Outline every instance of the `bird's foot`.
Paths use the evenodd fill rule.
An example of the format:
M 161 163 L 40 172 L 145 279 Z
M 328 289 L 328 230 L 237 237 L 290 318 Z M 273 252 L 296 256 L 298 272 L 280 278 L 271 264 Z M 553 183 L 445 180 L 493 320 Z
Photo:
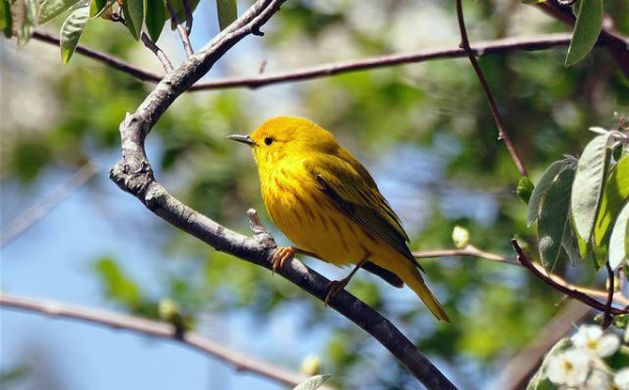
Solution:
M 345 288 L 349 282 L 350 278 L 343 278 L 345 279 L 329 281 L 328 286 L 328 292 L 323 303 L 328 307 L 333 297 Z
M 275 273 L 278 269 L 282 267 L 288 262 L 292 260 L 297 252 L 295 248 L 291 247 L 278 247 L 275 251 L 271 260 L 272 264 L 272 272 Z

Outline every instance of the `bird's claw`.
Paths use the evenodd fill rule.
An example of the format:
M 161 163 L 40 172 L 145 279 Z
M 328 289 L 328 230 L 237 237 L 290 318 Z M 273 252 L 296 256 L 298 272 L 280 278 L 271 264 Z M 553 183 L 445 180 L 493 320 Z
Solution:
M 271 260 L 272 264 L 272 272 L 274 273 L 288 262 L 292 260 L 295 256 L 296 252 L 295 248 L 291 247 L 278 247 L 275 251 Z
M 324 302 L 325 306 L 329 306 L 330 303 L 334 296 L 344 289 L 347 285 L 349 280 L 345 279 L 341 279 L 343 280 L 334 280 L 329 282 L 328 284 L 328 288 L 329 290 L 325 298 Z

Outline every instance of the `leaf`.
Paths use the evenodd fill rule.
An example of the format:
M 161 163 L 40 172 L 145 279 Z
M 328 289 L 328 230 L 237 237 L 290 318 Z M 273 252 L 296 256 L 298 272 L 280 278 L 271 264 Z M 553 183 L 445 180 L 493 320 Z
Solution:
M 145 23 L 148 33 L 150 37 L 153 42 L 157 42 L 166 21 L 166 11 L 165 4 L 163 0 L 145 0 Z
M 39 11 L 38 20 L 38 24 L 42 24 L 47 22 L 65 11 L 69 10 L 77 4 L 80 0 L 44 0 L 41 4 Z
M 3 2 L 0 6 L 0 29 L 6 38 L 12 38 L 12 27 L 13 29 L 12 17 L 9 0 L 0 0 Z
M 127 27 L 133 37 L 137 40 L 139 39 L 141 33 L 142 25 L 144 18 L 144 0 L 123 0 L 123 15 L 124 15 Z
M 536 221 L 539 215 L 539 208 L 542 201 L 550 184 L 556 177 L 565 165 L 565 160 L 559 160 L 550 165 L 542 175 L 534 189 L 529 200 L 527 223 L 529 227 Z
M 549 186 L 541 206 L 538 224 L 538 238 L 540 257 L 544 266 L 553 268 L 562 247 L 562 242 L 565 232 L 568 227 L 569 217 L 571 187 L 575 176 L 575 170 L 569 168 L 562 170 Z
M 221 31 L 231 24 L 237 17 L 237 0 L 216 0 L 219 25 Z
M 518 184 L 516 188 L 516 194 L 519 200 L 523 202 L 526 205 L 529 201 L 534 187 L 532 183 L 528 177 L 524 176 L 519 179 Z
M 62 63 L 65 64 L 68 62 L 75 50 L 84 28 L 89 19 L 89 4 L 88 4 L 73 11 L 66 19 L 61 27 L 60 40 Z
M 573 265 L 575 265 L 583 259 L 580 252 L 579 244 L 570 223 L 565 230 L 564 235 L 562 241 L 562 245 L 568 257 Z
M 15 28 L 17 31 L 17 43 L 19 47 L 23 47 L 30 39 L 36 24 L 39 4 L 39 0 L 24 0 L 20 1 L 16 1 L 15 3 L 21 16 L 16 24 Z
M 314 390 L 318 388 L 327 382 L 333 376 L 329 374 L 324 374 L 322 375 L 316 375 L 309 378 L 305 381 L 294 387 L 293 390 Z
M 571 66 L 583 59 L 592 49 L 596 43 L 601 30 L 603 15 L 603 0 L 581 0 L 578 9 L 574 30 L 571 41 L 565 61 L 565 66 Z
M 174 18 L 177 23 L 181 23 L 186 22 L 186 14 L 184 5 L 182 0 L 170 0 L 170 4 L 174 14 Z M 190 7 L 190 11 L 193 12 L 198 5 L 200 0 L 188 0 L 188 4 Z M 173 30 L 176 28 L 176 24 L 171 23 L 171 27 Z
M 93 0 L 91 1 L 90 10 L 90 18 L 95 18 L 99 16 L 108 8 L 113 4 L 115 0 Z
M 629 197 L 629 156 L 623 156 L 611 170 L 605 185 L 599 208 L 597 217 L 594 228 L 594 241 L 597 246 L 601 246 L 606 238 L 609 231 L 610 226 Z
M 609 135 L 598 135 L 591 141 L 586 146 L 581 157 L 578 161 L 576 175 L 572 189 L 571 202 L 572 214 L 577 234 L 585 241 L 589 242 L 593 229 L 602 192 L 603 183 L 609 160 L 609 150 L 607 146 Z
M 114 259 L 108 257 L 104 257 L 97 260 L 94 264 L 94 268 L 100 278 L 106 289 L 106 294 L 116 301 L 131 307 L 136 306 L 144 299 L 136 283 L 125 274 L 120 268 L 118 264 Z
M 524 4 L 533 5 L 545 2 L 547 0 L 521 0 L 521 3 Z
M 627 261 L 629 257 L 629 202 L 627 202 L 618 216 L 612 230 L 609 246 L 609 264 L 612 269 L 615 269 L 623 263 Z

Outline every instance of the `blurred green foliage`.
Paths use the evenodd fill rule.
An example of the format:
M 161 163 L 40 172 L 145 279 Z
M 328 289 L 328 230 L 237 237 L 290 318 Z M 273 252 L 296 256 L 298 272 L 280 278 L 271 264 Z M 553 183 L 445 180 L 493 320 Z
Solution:
M 472 69 L 464 58 L 341 75 L 291 85 L 273 86 L 254 91 L 234 90 L 191 93 L 183 96 L 164 114 L 150 136 L 149 154 L 160 180 L 187 204 L 227 226 L 247 231 L 245 211 L 249 206 L 262 210 L 255 169 L 248 152 L 227 141 L 225 135 L 251 130 L 273 112 L 307 116 L 331 130 L 372 169 L 383 173 L 378 179 L 394 180 L 390 197 L 395 209 L 403 218 L 412 236 L 412 249 L 452 248 L 451 230 L 459 224 L 471 233 L 471 243 L 482 249 L 512 256 L 509 240 L 515 236 L 534 244 L 536 231 L 526 227 L 526 209 L 514 194 L 520 176 L 500 140 Z M 94 273 L 102 282 L 104 294 L 133 313 L 156 318 L 160 299 L 171 298 L 185 314 L 200 318 L 205 313 L 244 311 L 262 320 L 279 311 L 301 306 L 299 321 L 304 332 L 327 331 L 326 347 L 321 352 L 323 371 L 335 374 L 331 382 L 344 388 L 393 389 L 415 382 L 406 371 L 362 332 L 289 283 L 260 268 L 211 250 L 196 240 L 173 230 L 163 248 L 165 263 L 170 257 L 187 258 L 165 272 L 156 295 L 125 274 L 124 259 L 95 259 Z M 348 289 L 389 317 L 429 355 L 466 373 L 454 378 L 462 383 L 491 379 L 510 356 L 529 343 L 557 311 L 561 297 L 521 269 L 467 258 L 422 260 L 430 282 L 452 319 L 453 325 L 435 324 L 418 301 L 364 273 L 353 280 Z M 585 60 L 570 68 L 563 68 L 565 48 L 535 52 L 518 52 L 479 58 L 508 126 L 508 132 L 536 181 L 545 168 L 564 154 L 577 154 L 589 140 L 588 126 L 613 127 L 612 113 L 629 109 L 629 85 L 604 51 L 595 49 Z M 453 6 L 450 2 L 397 1 L 303 0 L 287 2 L 269 24 L 264 38 L 243 42 L 250 50 L 248 61 L 267 59 L 275 71 L 329 61 L 424 48 L 448 42 L 454 46 L 459 42 Z M 76 55 L 70 65 L 52 64 L 57 69 L 38 80 L 54 98 L 49 109 L 55 111 L 55 120 L 26 125 L 12 117 L 21 113 L 8 112 L 3 124 L 1 176 L 19 178 L 28 186 L 46 166 L 79 166 L 96 153 L 118 153 L 118 123 L 141 103 L 151 86 Z M 529 18 L 531 7 L 512 0 L 506 13 L 500 1 L 468 3 L 471 40 L 499 38 L 518 32 L 540 33 L 564 30 L 565 26 L 547 17 Z M 141 57 L 156 62 L 121 26 L 102 20 L 89 24 L 80 42 L 131 61 Z M 444 37 L 417 36 L 417 20 L 444 26 Z M 410 150 L 439 168 L 432 171 L 416 161 L 406 161 L 401 150 Z M 605 10 L 613 16 L 629 13 L 625 2 L 608 2 Z M 590 269 L 570 273 L 570 279 L 585 283 L 596 283 Z M 222 73 L 242 68 L 242 64 L 223 63 Z M 568 260 L 560 259 L 554 271 L 565 274 Z M 619 29 L 629 29 L 628 20 L 617 20 Z M 376 361 L 387 370 L 368 370 Z M 247 69 L 255 73 L 256 62 Z M 475 203 L 482 196 L 485 206 Z

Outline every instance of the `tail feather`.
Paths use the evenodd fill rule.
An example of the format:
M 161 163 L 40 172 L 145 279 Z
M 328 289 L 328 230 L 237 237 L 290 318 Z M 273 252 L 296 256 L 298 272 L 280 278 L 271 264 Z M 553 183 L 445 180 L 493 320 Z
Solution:
M 404 267 L 404 271 L 398 274 L 401 278 L 419 297 L 437 319 L 445 322 L 450 323 L 450 319 L 441 305 L 429 289 L 417 268 L 411 265 L 411 266 Z

